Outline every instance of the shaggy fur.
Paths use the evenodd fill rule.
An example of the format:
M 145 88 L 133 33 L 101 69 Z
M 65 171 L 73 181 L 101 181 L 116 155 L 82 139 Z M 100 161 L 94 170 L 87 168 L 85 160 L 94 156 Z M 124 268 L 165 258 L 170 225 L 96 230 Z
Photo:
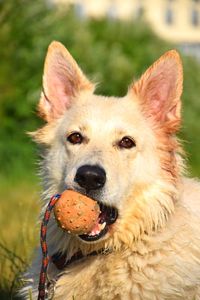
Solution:
M 182 82 L 182 65 L 178 53 L 172 50 L 166 53 L 148 69 L 138 82 L 131 85 L 126 96 L 119 98 L 98 96 L 94 94 L 95 87 L 85 76 L 64 46 L 54 41 L 49 48 L 44 68 L 43 89 L 39 106 L 39 113 L 46 121 L 46 125 L 33 134 L 34 140 L 42 146 L 41 173 L 44 185 L 44 208 L 52 195 L 67 188 L 78 190 L 84 193 L 74 180 L 77 169 L 84 164 L 97 164 L 105 168 L 107 181 L 101 191 L 91 193 L 90 196 L 99 201 L 116 207 L 120 215 L 105 237 L 95 242 L 89 243 L 82 241 L 76 236 L 63 232 L 52 217 L 48 229 L 48 243 L 50 255 L 62 250 L 69 258 L 80 249 L 85 255 L 95 250 L 104 249 L 103 253 L 93 257 L 88 257 L 60 272 L 51 262 L 48 271 L 48 280 L 55 280 L 54 300 L 80 299 L 85 300 L 110 300 L 114 299 L 133 300 L 196 300 L 200 299 L 200 185 L 196 180 L 184 178 L 183 152 L 175 135 L 180 126 Z M 33 299 L 37 299 L 37 287 L 40 268 L 41 254 L 39 249 L 37 255 L 27 275 L 28 284 L 24 289 L 25 298 L 28 299 L 28 291 L 32 289 Z M 65 138 L 76 130 L 84 136 L 84 143 L 76 145 L 69 144 Z M 134 139 L 136 146 L 130 149 L 120 149 L 117 144 L 125 135 Z

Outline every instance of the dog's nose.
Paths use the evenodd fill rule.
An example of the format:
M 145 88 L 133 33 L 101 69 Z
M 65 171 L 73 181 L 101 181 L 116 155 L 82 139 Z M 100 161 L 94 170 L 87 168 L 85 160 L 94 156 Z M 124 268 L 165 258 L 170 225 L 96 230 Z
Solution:
M 79 185 L 87 190 L 94 190 L 99 189 L 103 187 L 106 181 L 106 174 L 104 169 L 97 165 L 82 165 L 77 171 L 75 178 L 75 180 Z

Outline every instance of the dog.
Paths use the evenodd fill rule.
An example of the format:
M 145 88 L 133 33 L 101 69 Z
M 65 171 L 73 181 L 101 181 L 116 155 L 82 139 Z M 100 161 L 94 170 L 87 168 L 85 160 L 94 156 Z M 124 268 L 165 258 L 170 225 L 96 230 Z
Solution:
M 183 74 L 181 58 L 175 49 L 166 53 L 149 67 L 139 80 L 131 84 L 126 95 L 121 98 L 94 95 L 95 85 L 83 73 L 66 48 L 60 42 L 51 42 L 45 62 L 43 80 L 43 89 L 38 107 L 40 116 L 46 121 L 45 125 L 32 134 L 34 140 L 40 145 L 42 150 L 41 175 L 44 187 L 43 199 L 44 203 L 42 214 L 51 196 L 56 193 L 61 193 L 67 189 L 75 190 L 96 200 L 100 205 L 103 217 L 96 226 L 96 231 L 80 236 L 64 232 L 58 225 L 53 217 L 49 220 L 47 242 L 51 259 L 48 269 L 48 299 L 63 300 L 79 299 L 84 300 L 179 300 L 200 300 L 200 182 L 186 177 L 184 154 L 179 141 L 175 135 L 181 126 L 181 101 Z M 38 251 L 26 278 L 29 282 L 23 291 L 25 300 L 32 291 L 32 299 L 37 299 L 37 290 L 41 261 L 41 250 Z

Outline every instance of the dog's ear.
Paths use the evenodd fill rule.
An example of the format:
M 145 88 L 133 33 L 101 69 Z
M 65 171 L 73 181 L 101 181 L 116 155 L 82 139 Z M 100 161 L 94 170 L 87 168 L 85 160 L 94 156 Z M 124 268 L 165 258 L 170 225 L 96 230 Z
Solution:
M 39 104 L 38 108 L 39 110 L 39 114 L 48 122 L 58 117 L 64 113 L 67 108 L 69 108 L 73 99 L 80 91 L 85 90 L 94 90 L 94 86 L 85 76 L 81 70 L 78 66 L 76 62 L 67 50 L 61 43 L 57 42 L 52 42 L 49 47 L 46 58 L 44 67 L 43 84 L 43 90 Z
M 132 85 L 131 89 L 137 96 L 140 102 L 142 109 L 146 116 L 150 118 L 159 123 L 159 125 L 164 126 L 165 130 L 171 133 L 175 132 L 179 129 L 180 125 L 181 113 L 181 102 L 180 98 L 182 93 L 182 88 L 183 76 L 182 63 L 179 55 L 176 50 L 171 50 L 166 53 L 149 68 L 142 76 L 139 81 Z

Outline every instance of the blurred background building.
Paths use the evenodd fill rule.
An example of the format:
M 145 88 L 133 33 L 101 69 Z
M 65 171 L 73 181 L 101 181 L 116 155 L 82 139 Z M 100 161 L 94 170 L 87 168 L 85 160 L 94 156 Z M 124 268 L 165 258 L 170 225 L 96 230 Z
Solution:
M 107 16 L 108 18 L 126 20 L 141 18 L 150 25 L 150 26 L 157 35 L 163 39 L 167 40 L 179 45 L 186 54 L 195 56 L 200 60 L 200 0 L 126 0 L 54 0 L 55 3 L 64 4 L 73 4 L 77 13 L 81 17 L 101 18 Z

